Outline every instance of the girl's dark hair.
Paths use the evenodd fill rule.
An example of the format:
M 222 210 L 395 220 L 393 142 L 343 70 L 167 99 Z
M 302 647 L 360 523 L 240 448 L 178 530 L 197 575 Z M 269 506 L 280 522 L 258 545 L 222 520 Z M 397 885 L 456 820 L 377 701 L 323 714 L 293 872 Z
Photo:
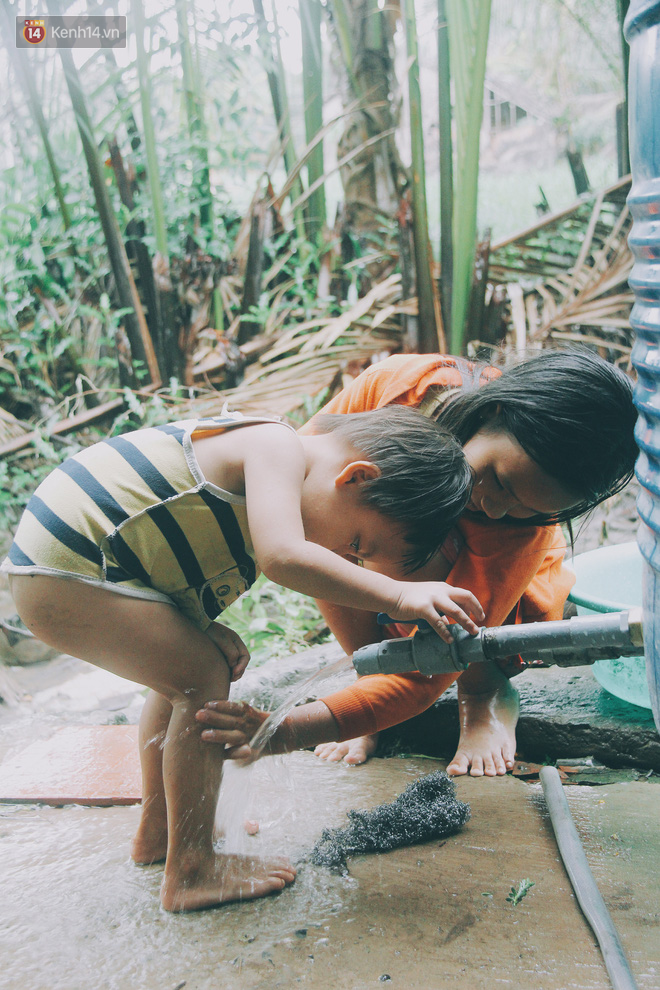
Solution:
M 339 435 L 380 469 L 380 475 L 359 485 L 362 502 L 401 524 L 405 532 L 406 540 L 413 548 L 404 561 L 409 570 L 416 570 L 431 559 L 465 509 L 472 487 L 472 473 L 461 446 L 451 434 L 415 410 L 395 405 L 364 413 L 327 415 L 323 414 L 314 418 L 316 432 Z
M 633 386 L 629 377 L 611 364 L 591 353 L 578 351 L 547 351 L 516 366 L 504 370 L 501 376 L 477 388 L 463 391 L 450 399 L 437 418 L 439 425 L 451 431 L 463 445 L 481 428 L 491 426 L 496 432 L 508 432 L 540 468 L 580 498 L 575 505 L 553 516 L 537 515 L 522 522 L 529 524 L 544 524 L 576 518 L 625 487 L 632 477 L 638 451 L 634 437 L 636 414 L 632 399 Z

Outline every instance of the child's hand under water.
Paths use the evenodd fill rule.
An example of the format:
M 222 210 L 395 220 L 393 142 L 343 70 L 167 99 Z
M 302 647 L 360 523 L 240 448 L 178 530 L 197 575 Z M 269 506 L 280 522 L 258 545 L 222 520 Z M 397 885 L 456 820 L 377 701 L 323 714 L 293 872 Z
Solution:
M 204 708 L 196 712 L 197 721 L 214 727 L 203 729 L 201 736 L 204 741 L 218 743 L 225 746 L 224 757 L 248 763 L 257 760 L 262 755 L 268 755 L 270 751 L 268 746 L 257 752 L 250 748 L 249 743 L 259 728 L 268 717 L 269 713 L 254 708 L 245 702 L 218 701 L 207 702 Z
M 449 643 L 453 641 L 446 618 L 452 619 L 472 635 L 477 635 L 479 628 L 472 616 L 481 624 L 485 621 L 485 614 L 479 602 L 471 592 L 465 589 L 453 587 L 444 582 L 407 582 L 401 582 L 402 591 L 394 609 L 389 609 L 390 616 L 397 620 L 425 619 L 445 642 Z

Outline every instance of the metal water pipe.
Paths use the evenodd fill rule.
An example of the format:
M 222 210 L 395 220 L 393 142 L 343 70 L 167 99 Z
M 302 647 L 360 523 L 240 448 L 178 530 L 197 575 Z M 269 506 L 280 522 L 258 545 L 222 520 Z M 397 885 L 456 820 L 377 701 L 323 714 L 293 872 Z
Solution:
M 639 413 L 636 436 L 640 452 L 635 473 L 642 486 L 637 505 L 641 521 L 638 536 L 639 546 L 644 559 L 643 590 L 644 637 L 648 686 L 656 727 L 660 733 L 660 111 L 660 0 L 631 0 L 624 30 L 630 49 L 629 82 L 629 136 L 632 184 L 628 201 L 633 220 L 629 242 L 635 260 L 629 281 L 636 298 L 630 318 L 636 337 L 631 359 L 639 377 L 633 398 Z
M 639 656 L 643 650 L 641 608 L 633 608 L 626 611 L 586 616 L 563 620 L 481 628 L 474 637 L 456 624 L 449 627 L 454 641 L 446 643 L 423 621 L 413 636 L 399 639 L 387 639 L 356 650 L 352 657 L 353 666 L 360 675 L 401 673 L 415 670 L 427 675 L 461 672 L 470 664 L 493 661 L 519 654 L 525 662 L 569 667 L 587 665 L 599 660 Z M 389 616 L 381 614 L 378 621 L 386 625 L 393 621 Z

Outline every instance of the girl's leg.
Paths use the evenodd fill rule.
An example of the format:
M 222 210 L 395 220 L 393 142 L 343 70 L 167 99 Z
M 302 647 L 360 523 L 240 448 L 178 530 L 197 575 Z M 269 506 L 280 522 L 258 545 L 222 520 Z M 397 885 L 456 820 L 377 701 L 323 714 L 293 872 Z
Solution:
M 362 736 L 341 742 L 333 742 L 320 744 L 315 747 L 314 754 L 321 759 L 333 762 L 339 762 L 343 760 L 348 765 L 358 765 L 364 763 L 376 752 L 380 733 L 376 732 L 371 735 Z
M 139 738 L 142 786 L 141 820 L 130 851 L 135 863 L 147 865 L 165 859 L 167 852 L 167 811 L 163 775 L 163 750 L 167 731 L 172 712 L 172 705 L 163 695 L 151 690 L 147 697 L 140 720 Z
M 35 635 L 56 648 L 148 686 L 167 699 L 173 708 L 164 741 L 162 766 L 168 825 L 168 849 L 161 895 L 162 906 L 171 911 L 194 910 L 231 900 L 259 897 L 282 889 L 296 873 L 284 858 L 260 861 L 247 857 L 217 855 L 213 848 L 213 825 L 222 770 L 223 750 L 203 744 L 194 714 L 210 698 L 228 696 L 229 668 L 214 642 L 171 606 L 125 596 L 81 583 L 61 578 L 14 576 L 10 585 L 20 617 Z
M 457 680 L 460 737 L 456 753 L 447 768 L 449 775 L 493 776 L 503 775 L 512 769 L 515 759 L 515 734 L 519 711 L 519 694 L 495 663 L 472 664 Z

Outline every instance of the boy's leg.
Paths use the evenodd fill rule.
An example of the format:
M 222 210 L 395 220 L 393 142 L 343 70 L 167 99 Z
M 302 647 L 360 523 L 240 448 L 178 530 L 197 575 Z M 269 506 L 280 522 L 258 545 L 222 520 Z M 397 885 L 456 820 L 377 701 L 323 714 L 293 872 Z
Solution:
M 165 860 L 167 851 L 167 812 L 163 776 L 163 749 L 167 730 L 172 713 L 172 704 L 162 695 L 150 690 L 145 703 L 140 720 L 139 742 L 142 777 L 142 810 L 140 823 L 131 848 L 131 856 L 137 864 L 146 865 Z M 228 662 L 232 670 L 232 681 L 242 673 L 249 660 L 249 653 L 240 638 L 230 628 L 213 622 L 205 632 Z M 248 822 L 252 830 L 256 823 Z
M 163 777 L 163 751 L 167 730 L 172 712 L 172 704 L 162 695 L 154 691 L 149 691 L 140 719 L 139 738 L 142 786 L 141 819 L 131 847 L 131 855 L 136 863 L 146 865 L 166 859 L 168 834 L 167 825 L 167 810 Z
M 37 576 L 12 578 L 11 588 L 20 617 L 37 636 L 56 648 L 148 686 L 167 699 L 172 707 L 163 749 L 163 776 L 168 818 L 168 849 L 161 895 L 163 906 L 169 910 L 193 910 L 232 900 L 258 897 L 282 889 L 296 874 L 286 859 L 259 861 L 249 857 L 215 855 L 213 847 L 213 823 L 222 770 L 223 750 L 203 744 L 194 713 L 211 697 L 227 697 L 230 671 L 216 645 L 173 607 L 126 596 L 65 579 Z

